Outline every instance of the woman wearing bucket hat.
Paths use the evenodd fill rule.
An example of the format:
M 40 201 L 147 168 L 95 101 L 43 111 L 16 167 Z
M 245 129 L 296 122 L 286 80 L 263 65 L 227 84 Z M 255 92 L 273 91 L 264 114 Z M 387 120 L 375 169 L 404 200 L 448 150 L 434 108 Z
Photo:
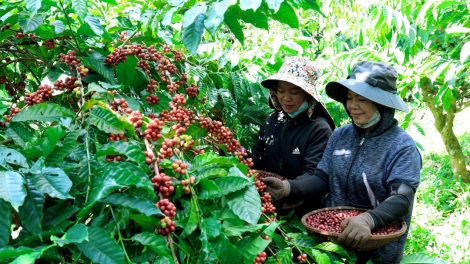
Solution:
M 352 248 L 363 245 L 371 236 L 371 230 L 380 228 L 394 221 L 402 219 L 409 226 L 411 218 L 415 191 L 420 183 L 421 156 L 412 138 L 400 127 L 394 117 L 395 109 L 408 113 L 408 107 L 397 94 L 396 82 L 398 74 L 394 68 L 384 63 L 363 61 L 355 64 L 348 79 L 327 83 L 326 88 L 327 95 L 344 105 L 353 123 L 336 129 L 330 139 L 321 160 L 313 177 L 287 181 L 290 187 L 285 187 L 286 183 L 278 182 L 271 184 L 271 190 L 275 189 L 279 196 L 302 198 L 314 194 L 319 197 L 324 196 L 323 202 L 325 207 L 338 206 L 354 206 L 370 209 L 358 216 L 348 218 L 341 223 L 342 231 L 338 240 L 344 245 Z M 398 240 L 373 251 L 357 251 L 358 263 L 365 263 L 371 259 L 381 259 L 381 263 L 399 263 L 403 255 L 404 245 L 409 230 Z
M 276 74 L 262 81 L 261 85 L 270 90 L 270 106 L 275 108 L 276 112 L 267 117 L 259 132 L 257 141 L 249 154 L 253 161 L 254 169 L 268 171 L 291 179 L 307 177 L 311 177 L 321 157 L 334 128 L 334 123 L 326 108 L 320 99 L 316 91 L 315 84 L 319 74 L 318 68 L 308 59 L 300 57 L 288 57 Z M 298 216 L 321 206 L 319 201 L 316 205 L 312 202 L 303 203 L 295 209 Z M 284 204 L 297 204 L 302 200 L 282 200 L 272 196 L 275 206 L 279 209 Z M 265 183 L 269 184 L 270 178 L 264 178 Z

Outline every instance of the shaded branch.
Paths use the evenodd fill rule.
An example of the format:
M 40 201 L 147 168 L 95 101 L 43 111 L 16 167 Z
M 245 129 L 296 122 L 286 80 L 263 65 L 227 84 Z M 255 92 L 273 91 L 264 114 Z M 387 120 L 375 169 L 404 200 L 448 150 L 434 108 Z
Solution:
M 43 64 L 50 68 L 54 67 L 53 66 L 45 61 L 30 57 L 22 57 L 24 58 L 20 58 L 14 59 L 2 64 L 0 64 L 0 68 L 2 68 L 12 63 L 26 61 L 33 61 L 38 63 Z
M 7 139 L 3 141 L 0 141 L 1 146 L 2 145 L 5 145 L 13 142 L 13 140 L 11 139 Z

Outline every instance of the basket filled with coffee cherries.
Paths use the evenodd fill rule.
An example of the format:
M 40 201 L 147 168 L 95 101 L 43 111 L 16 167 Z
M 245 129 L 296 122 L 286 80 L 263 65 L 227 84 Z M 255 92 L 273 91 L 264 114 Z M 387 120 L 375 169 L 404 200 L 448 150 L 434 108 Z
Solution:
M 366 209 L 348 206 L 337 206 L 335 207 L 328 207 L 312 211 L 306 214 L 302 217 L 301 221 L 311 235 L 319 236 L 327 239 L 327 240 L 340 245 L 337 240 L 341 232 L 341 223 L 345 218 L 356 216 L 368 210 Z M 353 249 L 363 251 L 376 249 L 383 246 L 396 241 L 406 232 L 407 226 L 404 221 L 395 221 L 379 229 L 372 230 L 372 236 L 365 245 Z

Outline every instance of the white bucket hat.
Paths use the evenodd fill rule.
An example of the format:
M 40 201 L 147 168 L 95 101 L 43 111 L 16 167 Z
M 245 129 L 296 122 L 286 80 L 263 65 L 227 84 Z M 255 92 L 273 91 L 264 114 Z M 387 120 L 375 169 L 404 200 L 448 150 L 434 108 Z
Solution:
M 348 79 L 334 82 L 329 82 L 326 86 L 325 90 L 328 96 L 333 99 L 342 103 L 342 93 L 344 87 L 378 104 L 399 110 L 407 113 L 409 109 L 405 102 L 397 95 L 397 86 L 396 86 L 398 74 L 396 70 L 391 66 L 382 62 L 374 62 L 362 61 L 357 63 L 353 66 L 352 73 L 346 78 Z
M 270 95 L 271 102 L 278 111 L 282 110 L 281 106 L 277 98 L 274 88 L 278 81 L 283 81 L 291 83 L 297 86 L 306 92 L 309 96 L 307 100 L 309 101 L 309 106 L 308 113 L 310 118 L 317 103 L 321 106 L 324 115 L 331 127 L 334 128 L 334 122 L 326 107 L 320 98 L 315 86 L 315 83 L 321 73 L 318 67 L 311 61 L 303 57 L 287 57 L 280 69 L 277 73 L 261 82 L 261 85 L 266 88 L 271 90 Z

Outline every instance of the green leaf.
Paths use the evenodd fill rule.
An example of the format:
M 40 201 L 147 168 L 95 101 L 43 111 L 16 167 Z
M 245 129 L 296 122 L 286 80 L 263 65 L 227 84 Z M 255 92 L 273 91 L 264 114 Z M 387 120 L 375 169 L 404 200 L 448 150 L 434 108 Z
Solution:
M 146 157 L 142 150 L 140 146 L 133 142 L 118 141 L 114 141 L 106 144 L 101 147 L 97 152 L 95 156 L 98 157 L 113 154 L 125 155 L 128 159 L 128 160 L 136 162 L 138 164 L 145 162 Z
M 238 2 L 235 0 L 224 0 L 222 1 L 213 3 L 213 5 L 209 7 L 208 14 L 208 16 L 205 22 L 205 26 L 208 31 L 214 36 L 217 29 L 224 19 L 224 15 L 227 10 L 229 6 L 236 4 Z
M 220 235 L 221 229 L 221 220 L 214 216 L 206 218 L 203 219 L 202 231 L 201 229 L 201 231 L 206 233 L 207 238 L 211 240 L 214 239 Z
M 85 17 L 84 21 L 90 26 L 90 27 L 94 33 L 98 36 L 102 36 L 104 32 L 102 25 L 101 27 L 101 22 L 99 18 L 89 14 Z
M 122 84 L 124 87 L 128 87 L 132 85 L 135 79 L 137 74 L 137 69 L 136 71 L 138 60 L 133 56 L 128 56 L 126 60 L 122 63 L 119 64 L 116 68 L 116 73 L 118 81 L 118 83 Z
M 42 144 L 43 156 L 46 157 L 48 156 L 50 152 L 54 149 L 56 145 L 60 140 L 67 133 L 59 126 L 56 126 L 52 127 L 48 127 L 45 132 L 46 138 Z
M 290 5 L 286 2 L 282 2 L 280 6 L 279 11 L 274 14 L 273 17 L 276 20 L 280 22 L 288 25 L 292 28 L 294 28 L 294 29 L 299 27 L 299 21 L 296 13 L 292 6 Z
M 191 204 L 189 208 L 189 213 L 186 220 L 183 225 L 184 227 L 184 229 L 181 235 L 181 236 L 185 237 L 193 233 L 196 228 L 197 228 L 198 224 L 198 216 L 196 210 L 197 210 L 196 207 L 192 201 Z
M 182 24 L 183 29 L 184 28 L 188 27 L 194 23 L 199 15 L 202 14 L 204 14 L 206 10 L 206 8 L 205 4 L 203 4 L 197 3 L 184 13 Z
M 12 138 L 15 143 L 16 144 L 23 148 L 25 148 L 26 144 L 29 140 L 34 135 L 28 127 L 22 123 L 15 122 L 11 122 L 7 129 L 6 128 L 5 133 L 8 137 Z
M 250 185 L 252 185 L 252 182 L 246 177 L 222 177 L 224 178 L 219 178 L 214 180 L 214 182 L 220 191 L 220 195 L 226 195 L 233 192 L 238 191 Z
M 266 2 L 269 8 L 273 10 L 275 14 L 276 13 L 277 13 L 280 7 L 280 5 L 285 1 L 283 0 L 266 0 Z
M 470 55 L 470 42 L 466 42 L 462 47 L 460 54 L 460 61 L 462 64 L 465 63 L 465 62 Z
M 89 1 L 85 0 L 72 0 L 72 7 L 75 12 L 80 19 L 84 19 L 88 13 L 87 2 Z
M 115 239 L 110 236 L 101 228 L 92 226 L 88 228 L 88 241 L 84 241 L 80 243 L 75 243 L 79 250 L 93 262 L 98 263 L 125 263 L 124 257 L 124 253 L 121 247 L 116 243 Z
M 63 21 L 59 20 L 55 20 L 50 23 L 50 25 L 54 27 L 54 33 L 57 34 L 61 34 L 65 29 L 65 25 Z
M 54 168 L 44 168 L 41 172 L 41 174 L 32 174 L 29 178 L 33 184 L 39 191 L 52 197 L 58 198 L 63 200 L 73 198 L 73 197 L 68 194 L 72 186 L 72 182 L 62 169 L 58 168 Z
M 166 257 L 172 259 L 171 251 L 170 250 L 164 237 L 159 235 L 152 234 L 147 232 L 142 232 L 142 233 L 134 235 L 132 238 L 132 240 L 136 241 L 143 245 L 147 246 L 161 257 Z
M 329 256 L 326 254 L 321 252 L 321 251 L 311 248 L 305 248 L 305 250 L 308 254 L 308 255 L 312 256 L 315 261 L 319 264 L 330 264 L 331 262 Z
M 139 226 L 141 226 L 143 231 L 150 232 L 154 232 L 156 222 L 159 224 L 157 221 L 159 221 L 158 219 L 153 216 L 147 216 L 142 214 L 136 215 L 138 214 L 133 214 L 132 216 L 131 214 L 131 219 L 135 221 Z
M 138 167 L 130 163 L 124 162 L 118 163 L 109 163 L 99 169 L 95 174 L 95 178 L 96 182 L 93 183 L 93 188 L 88 200 L 87 205 L 79 212 L 78 216 L 83 218 L 97 201 L 109 195 L 114 191 L 126 186 L 144 186 L 141 181 L 146 178 L 150 185 L 151 185 L 146 174 Z M 151 186 L 153 192 L 153 185 L 152 187 Z
M 26 189 L 27 193 L 24 203 L 19 209 L 18 213 L 20 217 L 22 226 L 32 234 L 41 236 L 42 229 L 41 225 L 41 221 L 43 218 L 43 208 L 45 199 L 44 198 L 44 194 L 37 190 L 31 183 L 29 179 L 27 179 Z
M 253 9 L 255 11 L 259 8 L 262 2 L 261 0 L 240 0 L 240 4 L 239 5 L 242 10 Z
M 198 198 L 201 199 L 213 199 L 221 196 L 220 191 L 216 184 L 215 184 L 213 180 L 209 180 L 205 178 L 203 178 L 199 181 L 198 186 L 199 186 L 201 190 L 199 193 Z
M 18 257 L 18 256 L 30 254 L 31 253 L 35 250 L 27 247 L 23 247 L 21 246 L 17 248 L 14 248 L 10 246 L 6 247 L 0 248 L 0 260 L 4 260 Z M 7 224 L 1 220 L 0 225 Z M 8 231 L 10 231 L 10 225 L 8 225 Z M 0 204 L 5 201 L 0 200 Z M 9 211 L 11 212 L 11 207 L 9 207 Z M 10 234 L 8 234 L 8 237 L 10 237 Z
M 2 221 L 0 221 L 0 259 L 1 261 L 2 251 L 1 247 L 2 248 L 7 246 L 10 240 L 11 236 L 12 214 L 12 207 L 9 202 L 2 199 L 0 199 L 0 214 L 2 217 Z
M 256 224 L 260 218 L 261 212 L 261 202 L 259 194 L 254 186 L 249 186 L 239 191 L 231 193 L 227 196 L 227 203 L 229 208 L 239 217 L 247 222 L 251 224 Z
M 280 250 L 276 252 L 276 258 L 270 258 L 267 262 L 266 260 L 266 264 L 280 263 L 281 264 L 288 264 L 292 263 L 293 253 L 292 254 L 292 249 L 290 246 L 289 248 L 285 248 Z
M 119 212 L 114 214 L 112 219 L 107 224 L 105 228 L 105 231 L 109 233 L 113 233 L 118 232 L 118 230 L 126 229 L 130 222 L 131 218 L 131 211 L 127 209 L 122 209 L 117 211 Z
M 11 171 L 0 171 L 0 198 L 10 203 L 13 208 L 17 211 L 19 210 L 19 206 L 23 205 L 25 198 L 27 194 L 24 185 L 24 178 L 19 173 Z
M 244 45 L 244 35 L 243 30 L 238 20 L 238 18 L 237 14 L 229 9 L 225 14 L 224 19 L 225 24 L 229 27 L 230 30 L 241 44 Z
M 455 98 L 453 94 L 451 89 L 447 89 L 442 98 L 442 100 L 443 106 L 445 111 L 449 111 L 449 110 L 454 103 L 455 102 Z
M 67 230 L 67 232 L 61 237 L 63 238 L 58 238 L 54 236 L 51 237 L 51 240 L 56 243 L 61 247 L 68 244 L 75 243 L 80 243 L 86 240 L 88 240 L 88 233 L 87 226 L 81 223 L 78 223 Z
M 105 78 L 106 81 L 110 83 L 114 83 L 114 73 L 113 68 L 106 65 L 104 61 L 104 56 L 99 53 L 95 52 L 93 52 L 91 57 L 77 57 L 81 60 L 82 64 L 92 69 L 98 73 Z
M 42 254 L 42 252 L 33 252 L 31 253 L 26 255 L 22 255 L 16 258 L 11 264 L 33 264 L 37 261 L 36 260 L 40 258 Z
M 41 103 L 27 108 L 19 113 L 16 114 L 12 119 L 13 122 L 32 121 L 54 122 L 54 121 L 58 122 L 62 119 L 67 117 L 72 118 L 76 115 L 74 112 L 68 109 L 57 104 L 51 103 Z
M 43 231 L 47 229 L 47 227 L 55 227 L 63 223 L 78 211 L 80 209 L 76 206 L 65 203 L 62 204 L 59 204 L 51 206 L 44 210 L 44 217 L 42 221 L 43 229 Z M 59 233 L 63 233 L 63 229 L 61 228 L 61 232 Z M 65 224 L 67 224 L 68 225 L 66 221 Z
M 238 243 L 236 245 L 247 259 L 253 259 L 257 254 L 265 249 L 271 242 L 273 236 L 275 231 L 279 224 L 280 223 L 272 222 L 262 228 L 261 228 L 259 232 L 255 232 L 243 239 Z M 268 236 L 269 238 L 267 241 L 263 236 Z
M 42 15 L 32 16 L 34 15 L 30 15 L 26 16 L 21 16 L 18 20 L 18 21 L 23 32 L 30 32 L 36 30 L 39 26 L 43 24 L 44 18 L 44 16 Z
M 215 253 L 217 256 L 218 261 L 222 264 L 243 263 L 245 263 L 243 256 L 240 251 L 235 245 L 231 244 L 227 237 L 223 234 L 220 234 L 216 241 L 214 241 L 213 249 Z
M 196 52 L 200 42 L 204 29 L 204 21 L 206 17 L 203 13 L 199 13 L 192 24 L 184 28 L 182 34 L 182 39 L 184 44 L 189 51 L 189 52 L 193 54 Z
M 108 109 L 103 108 L 99 107 L 96 107 L 91 110 L 90 115 L 90 123 L 94 125 L 99 129 L 107 133 L 119 134 L 124 133 L 124 125 L 122 121 L 117 117 L 115 113 Z
M 19 152 L 13 149 L 5 148 L 0 146 L 0 165 L 4 163 L 6 163 L 16 165 L 25 168 L 29 168 L 29 166 L 26 158 Z
M 41 0 L 25 0 L 25 5 L 28 10 L 33 14 L 34 14 L 38 11 L 41 6 Z
M 52 165 L 56 165 L 61 163 L 64 159 L 66 157 L 74 150 L 81 145 L 83 144 L 78 141 L 77 140 L 78 136 L 84 131 L 82 130 L 75 130 L 71 132 L 70 132 L 64 139 L 61 146 L 57 145 L 54 149 L 48 156 L 45 161 L 46 164 Z
M 122 193 L 118 193 L 109 196 L 103 199 L 99 200 L 99 202 L 109 204 L 116 206 L 134 210 L 135 211 L 142 213 L 148 216 L 153 216 L 158 215 L 165 216 L 160 210 L 155 204 L 155 203 L 146 199 L 130 194 Z
M 241 17 L 242 20 L 255 26 L 255 27 L 263 29 L 268 30 L 269 27 L 268 22 L 268 18 L 264 12 L 260 9 L 259 9 L 255 11 L 251 10 L 247 10 L 243 12 L 240 13 Z
M 403 259 L 399 262 L 402 264 L 414 264 L 418 263 L 423 264 L 443 264 L 447 263 L 443 261 L 423 254 L 422 253 L 419 253 L 415 254 L 411 254 L 403 257 Z

